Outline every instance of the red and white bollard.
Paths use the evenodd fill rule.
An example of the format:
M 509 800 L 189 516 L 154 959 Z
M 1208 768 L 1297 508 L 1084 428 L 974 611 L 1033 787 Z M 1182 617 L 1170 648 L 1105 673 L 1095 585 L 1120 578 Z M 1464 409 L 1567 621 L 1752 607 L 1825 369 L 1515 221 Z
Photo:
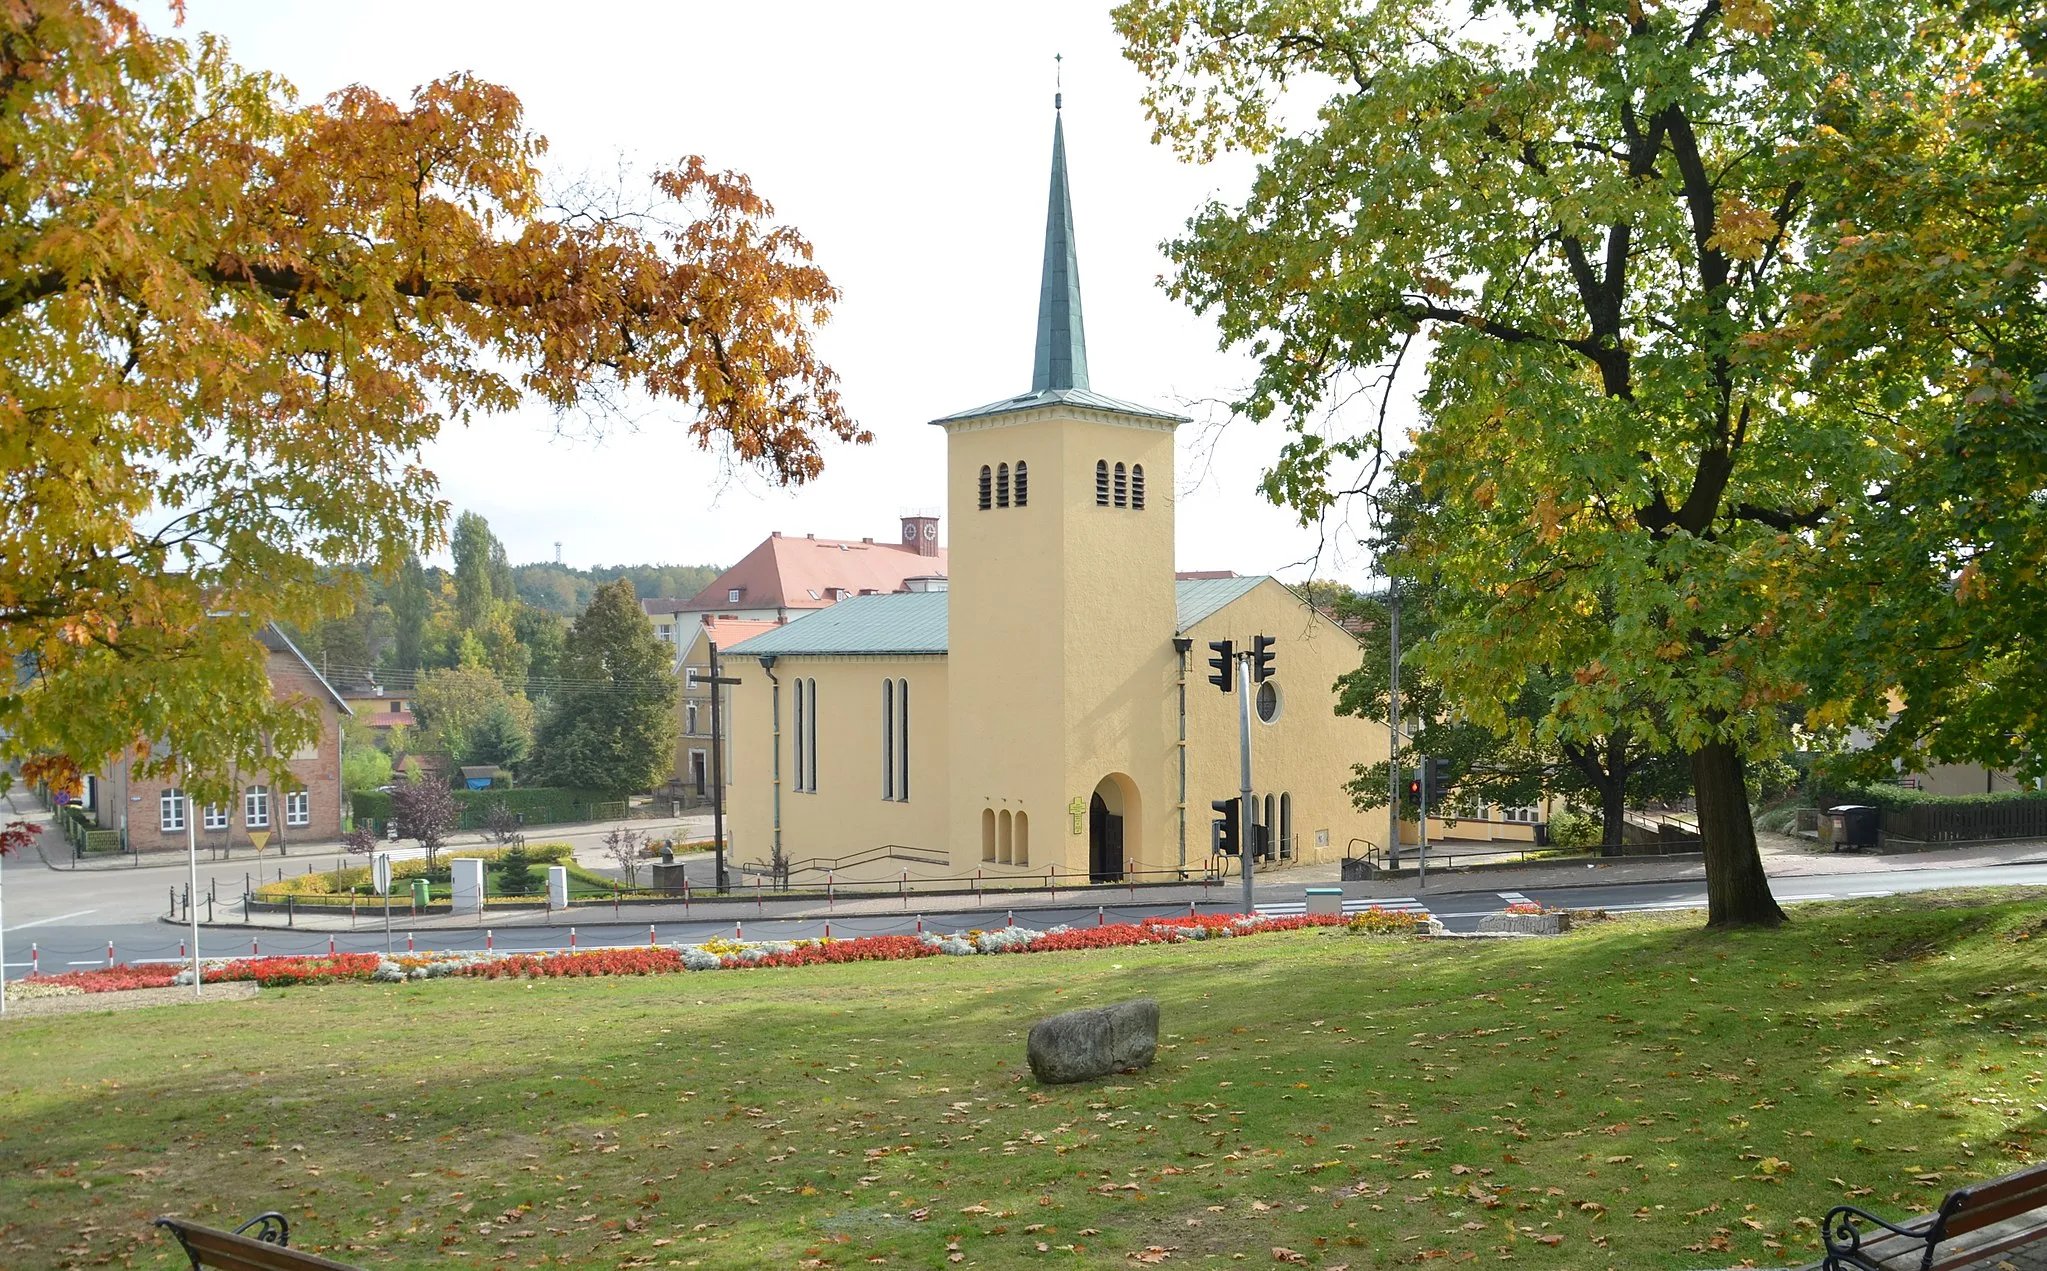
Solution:
M 576 928 L 572 926 L 569 939 L 569 946 L 572 951 L 576 949 L 578 940 Z
M 921 913 L 916 920 L 916 934 L 922 935 L 924 929 Z
M 179 957 L 180 961 L 186 960 L 187 955 L 186 942 L 181 937 L 179 953 Z
M 36 944 L 32 942 L 31 950 L 30 977 L 35 979 L 39 974 L 39 949 Z
M 764 914 L 763 901 L 761 887 L 762 881 L 760 877 L 756 876 L 753 881 L 756 893 L 757 916 Z
M 1098 927 L 1105 925 L 1105 916 L 1103 907 L 1098 906 L 1097 917 L 1097 923 Z
M 113 941 L 110 939 L 108 943 L 106 957 L 106 964 L 110 969 L 115 963 L 115 954 Z
M 486 929 L 486 951 L 490 952 L 494 951 L 494 930 Z
M 685 914 L 689 911 L 691 899 L 690 891 L 691 891 L 689 880 L 685 872 L 683 880 L 683 888 L 685 908 Z
M 414 953 L 414 937 L 412 932 L 407 932 L 406 945 L 408 954 Z
M 251 943 L 251 957 L 260 957 L 259 939 L 252 934 Z
M 1198 918 L 1196 906 L 1196 902 L 1190 899 L 1189 908 L 1189 914 L 1190 920 Z
M 743 922 L 739 920 L 735 920 L 735 940 L 744 941 L 743 928 Z
M 1014 927 L 1014 922 L 1013 911 L 1006 911 L 1006 927 Z
M 650 923 L 648 943 L 651 947 L 659 944 L 656 935 L 656 929 L 654 925 Z

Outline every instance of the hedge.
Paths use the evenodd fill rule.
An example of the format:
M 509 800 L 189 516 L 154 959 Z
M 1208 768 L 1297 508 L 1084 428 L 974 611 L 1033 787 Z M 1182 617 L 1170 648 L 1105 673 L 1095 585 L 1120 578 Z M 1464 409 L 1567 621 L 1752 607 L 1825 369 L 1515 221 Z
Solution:
M 490 806 L 501 802 L 516 813 L 524 813 L 528 824 L 590 819 L 592 805 L 617 801 L 612 792 L 572 788 L 526 787 L 518 788 L 477 790 L 459 789 L 451 791 L 461 813 L 459 829 L 481 828 Z M 393 816 L 393 796 L 378 790 L 350 794 L 351 813 L 359 825 L 375 821 L 380 827 Z
M 1938 795 L 1890 784 L 1830 783 L 1822 791 L 1816 805 L 1823 808 L 1852 804 L 1865 804 L 1888 810 L 1904 810 L 1916 808 L 1974 808 L 2047 802 L 2047 790 L 2022 790 L 1962 795 Z

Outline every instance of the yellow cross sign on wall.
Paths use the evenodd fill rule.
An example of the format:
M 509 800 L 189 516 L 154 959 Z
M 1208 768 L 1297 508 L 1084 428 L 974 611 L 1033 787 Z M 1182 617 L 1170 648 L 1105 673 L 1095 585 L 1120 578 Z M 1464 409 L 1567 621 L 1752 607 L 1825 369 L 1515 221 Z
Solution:
M 1087 804 L 1081 797 L 1077 796 L 1068 804 L 1067 811 L 1072 819 L 1071 828 L 1071 833 L 1077 837 L 1084 832 L 1084 820 L 1087 810 Z

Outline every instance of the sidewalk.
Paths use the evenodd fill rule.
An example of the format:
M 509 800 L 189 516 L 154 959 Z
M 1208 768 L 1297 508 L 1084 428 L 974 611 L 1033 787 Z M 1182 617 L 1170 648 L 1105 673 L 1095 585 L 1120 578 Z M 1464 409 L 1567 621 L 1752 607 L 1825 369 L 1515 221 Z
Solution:
M 1008 915 L 1101 906 L 1110 910 L 1168 912 L 1195 904 L 1208 911 L 1241 908 L 1241 881 L 1233 878 L 1216 885 L 1190 884 L 1126 889 L 1104 885 L 1047 890 L 923 893 L 839 897 L 827 903 L 811 896 L 779 900 L 771 890 L 740 886 L 723 898 L 698 890 L 686 906 L 682 901 L 635 901 L 616 909 L 599 901 L 553 912 L 542 907 L 493 909 L 482 915 L 431 914 L 412 922 L 408 908 L 394 908 L 393 921 L 417 931 L 557 925 L 636 925 L 735 920 L 896 918 L 923 913 L 986 913 L 996 923 Z M 1637 857 L 1565 862 L 1475 873 L 1432 871 L 1426 889 L 1411 876 L 1342 884 L 1347 898 L 1373 900 L 1426 899 L 1460 893 L 1613 886 L 1640 883 L 1704 881 L 1703 863 L 1696 858 Z M 2047 843 L 2025 843 L 1996 847 L 1877 856 L 1808 852 L 1775 845 L 1764 850 L 1766 870 L 1775 878 L 2047 863 Z M 1272 871 L 1254 879 L 1260 901 L 1298 899 L 1302 887 L 1335 883 L 1340 866 L 1331 863 Z M 364 904 L 353 925 L 345 911 L 301 910 L 293 918 L 293 926 L 313 931 L 360 929 L 378 920 L 382 912 Z M 226 918 L 216 926 L 284 927 L 284 915 L 264 912 L 252 924 Z M 706 853 L 680 859 L 702 860 Z

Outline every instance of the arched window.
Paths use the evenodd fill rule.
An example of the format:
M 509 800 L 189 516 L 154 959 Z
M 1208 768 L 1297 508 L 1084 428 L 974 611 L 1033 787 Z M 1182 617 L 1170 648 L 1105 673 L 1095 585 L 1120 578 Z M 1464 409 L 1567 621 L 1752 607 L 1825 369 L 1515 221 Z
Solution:
M 979 474 L 978 505 L 980 510 L 988 510 L 992 505 L 992 474 L 989 466 L 983 464 Z
M 999 813 L 998 822 L 998 863 L 1007 864 L 1013 863 L 1013 822 L 1012 813 L 1008 810 L 1004 810 Z
M 910 748 L 909 687 L 907 679 L 897 680 L 896 693 L 898 715 L 896 741 L 898 752 L 896 794 L 897 799 L 906 801 L 910 796 Z
M 1028 826 L 1028 818 L 1025 812 L 1019 811 L 1015 813 L 1013 834 L 1014 848 L 1013 863 L 1019 866 L 1029 865 Z
M 998 466 L 996 476 L 996 506 L 1002 508 L 1010 507 L 1010 470 L 1007 462 Z
M 1142 510 L 1145 505 L 1145 497 L 1144 474 L 1142 466 L 1133 464 L 1131 470 L 1130 504 L 1133 509 Z
M 883 684 L 881 711 L 882 728 L 881 743 L 883 766 L 883 800 L 894 800 L 896 796 L 894 727 L 895 723 L 895 680 L 885 677 Z
M 1118 507 L 1126 507 L 1128 500 L 1127 496 L 1128 492 L 1127 472 L 1124 463 L 1118 462 L 1114 467 L 1114 505 Z
M 814 678 L 799 678 L 792 681 L 793 699 L 795 791 L 815 793 L 817 789 L 817 711 L 816 682 Z
M 1098 460 L 1095 473 L 1097 506 L 1110 506 L 1110 480 L 1108 466 L 1106 460 Z
M 809 721 L 807 767 L 810 792 L 816 793 L 818 776 L 818 721 L 817 686 L 814 678 L 806 678 L 804 682 L 808 698 L 808 717 Z
M 1020 460 L 1015 464 L 1015 506 L 1021 508 L 1027 506 L 1028 486 L 1027 464 Z
M 1284 792 L 1280 795 L 1279 806 L 1279 854 L 1282 859 L 1291 859 L 1293 855 L 1293 811 L 1290 793 Z
M 1275 837 L 1277 830 L 1276 805 L 1275 796 L 1269 793 L 1264 797 L 1263 817 L 1260 823 L 1266 829 L 1266 856 L 1275 857 L 1279 850 Z
M 984 862 L 994 862 L 996 858 L 996 844 L 997 840 L 996 817 L 994 810 L 984 808 L 982 819 L 982 858 Z

